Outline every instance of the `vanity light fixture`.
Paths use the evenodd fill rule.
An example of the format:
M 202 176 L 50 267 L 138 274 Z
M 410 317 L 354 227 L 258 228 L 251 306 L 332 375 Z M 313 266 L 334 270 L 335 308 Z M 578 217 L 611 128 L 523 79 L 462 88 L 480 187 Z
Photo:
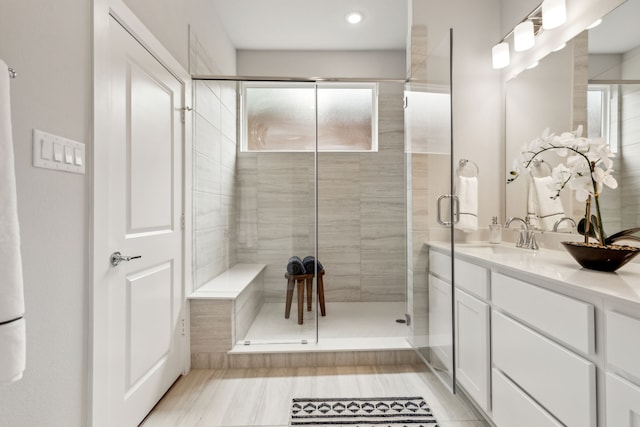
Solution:
M 514 29 L 514 50 L 518 52 L 525 51 L 533 47 L 535 43 L 534 26 L 533 21 L 527 20 L 517 25 Z
M 353 12 L 348 14 L 347 14 L 345 19 L 351 24 L 356 24 L 361 22 L 363 18 L 362 14 L 358 12 Z
M 504 68 L 509 65 L 510 59 L 509 44 L 506 42 L 502 42 L 495 45 L 492 49 L 492 65 L 494 69 L 499 69 Z
M 542 18 L 543 22 L 542 25 L 545 30 L 548 30 L 559 27 L 561 25 L 566 21 L 566 5 L 565 0 L 544 0 L 541 7 L 542 9 Z

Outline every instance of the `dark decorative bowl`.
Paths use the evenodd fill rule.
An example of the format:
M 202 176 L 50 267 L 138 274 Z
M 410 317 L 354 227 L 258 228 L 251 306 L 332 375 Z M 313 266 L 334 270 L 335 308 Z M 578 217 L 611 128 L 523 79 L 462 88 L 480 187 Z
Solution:
M 630 261 L 640 253 L 640 248 L 622 245 L 615 245 L 601 246 L 598 244 L 579 242 L 561 242 L 564 247 L 581 266 L 585 268 L 600 271 L 611 272 L 615 271 Z

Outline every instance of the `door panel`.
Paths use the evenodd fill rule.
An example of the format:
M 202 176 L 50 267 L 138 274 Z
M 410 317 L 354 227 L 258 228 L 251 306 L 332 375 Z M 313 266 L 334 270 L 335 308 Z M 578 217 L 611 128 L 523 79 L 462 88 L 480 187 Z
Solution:
M 161 362 L 171 350 L 172 307 L 173 271 L 171 263 L 165 263 L 127 276 L 127 314 L 130 331 L 127 350 L 129 371 L 129 388 L 133 387 L 141 378 L 149 373 L 157 363 Z
M 172 210 L 174 197 L 172 184 L 174 180 L 173 162 L 175 149 L 174 142 L 173 116 L 175 112 L 172 88 L 155 78 L 134 62 L 129 62 L 128 67 L 129 81 L 128 94 L 130 102 L 128 166 L 129 166 L 129 233 L 136 233 L 172 229 L 174 220 Z
M 111 267 L 108 274 L 108 327 L 109 333 L 108 356 L 108 420 L 104 425 L 136 426 L 153 407 L 180 374 L 182 370 L 182 319 L 183 295 L 182 272 L 183 237 L 179 218 L 182 213 L 182 124 L 180 111 L 184 88 L 182 84 L 113 18 L 110 22 L 110 90 L 109 183 L 109 252 L 120 252 L 125 256 L 141 256 Z

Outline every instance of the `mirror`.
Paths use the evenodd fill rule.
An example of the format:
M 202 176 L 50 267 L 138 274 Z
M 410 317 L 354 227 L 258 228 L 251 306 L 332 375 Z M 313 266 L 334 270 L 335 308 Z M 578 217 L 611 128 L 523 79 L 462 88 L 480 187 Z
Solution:
M 584 134 L 594 138 L 605 137 L 615 153 L 614 174 L 619 186 L 614 191 L 606 187 L 601 196 L 602 214 L 607 233 L 612 234 L 622 229 L 640 226 L 640 28 L 634 20 L 640 13 L 640 0 L 628 0 L 605 17 L 601 25 L 582 33 L 568 43 L 566 47 L 545 57 L 536 68 L 527 70 L 506 83 L 505 128 L 505 148 L 506 170 L 510 171 L 523 145 L 539 136 L 547 128 L 556 133 L 573 130 L 581 123 L 585 129 Z M 525 172 L 515 181 L 506 185 L 505 206 L 506 217 L 534 217 L 533 211 L 558 214 L 550 217 L 549 221 L 539 219 L 534 223 L 539 230 L 552 231 L 557 220 L 565 216 L 578 221 L 584 214 L 584 204 L 577 201 L 568 189 L 564 189 L 557 203 L 548 203 L 541 194 L 546 186 L 542 184 L 550 171 L 560 160 L 555 154 L 548 153 L 542 162 L 532 169 L 531 174 Z M 562 221 L 557 231 L 576 232 L 570 221 Z

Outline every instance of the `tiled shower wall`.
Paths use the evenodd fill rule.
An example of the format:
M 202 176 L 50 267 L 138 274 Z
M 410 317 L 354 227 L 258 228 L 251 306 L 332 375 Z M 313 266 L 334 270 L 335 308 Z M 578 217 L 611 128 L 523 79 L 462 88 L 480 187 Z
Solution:
M 325 296 L 328 301 L 404 301 L 406 296 L 404 156 L 403 109 L 403 84 L 380 83 L 379 100 L 379 149 L 377 153 L 320 153 L 318 157 L 318 258 L 325 267 Z M 315 162 L 313 153 L 239 153 L 237 163 L 237 262 L 256 262 L 268 264 L 265 273 L 265 299 L 278 302 L 284 298 L 286 282 L 284 276 L 287 261 L 293 254 L 302 257 L 314 254 L 315 184 Z
M 194 267 L 196 288 L 238 262 L 268 264 L 265 273 L 265 298 L 277 302 L 285 297 L 285 263 L 292 254 L 303 257 L 314 253 L 315 187 L 315 162 L 313 153 L 236 153 L 236 85 L 231 82 L 196 81 L 194 112 Z M 382 83 L 379 90 L 378 153 L 320 153 L 318 159 L 318 211 L 319 259 L 325 267 L 325 296 L 328 301 L 404 301 L 406 269 L 403 85 L 396 83 Z
M 221 273 L 236 263 L 236 214 L 235 210 L 236 126 L 236 82 L 194 81 L 195 100 L 193 114 L 194 127 L 193 150 L 193 192 L 194 214 L 194 233 L 193 244 L 195 289 Z

